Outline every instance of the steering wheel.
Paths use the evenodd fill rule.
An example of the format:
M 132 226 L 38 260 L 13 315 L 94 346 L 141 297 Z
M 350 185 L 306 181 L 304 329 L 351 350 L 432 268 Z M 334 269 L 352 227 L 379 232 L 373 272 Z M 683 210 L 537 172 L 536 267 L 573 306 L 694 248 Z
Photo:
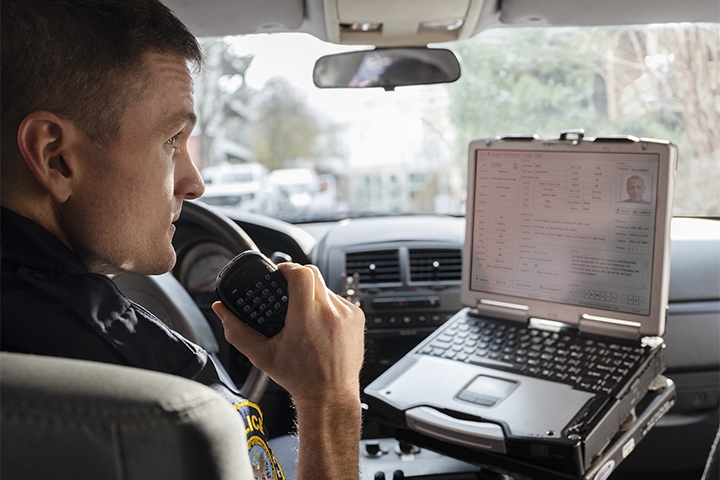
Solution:
M 269 382 L 269 377 L 257 368 L 231 345 L 225 341 L 221 323 L 209 306 L 215 298 L 211 288 L 200 296 L 192 296 L 178 279 L 180 275 L 179 265 L 173 271 L 160 276 L 118 275 L 113 280 L 126 295 L 152 312 L 173 329 L 189 340 L 201 346 L 210 353 L 223 380 L 235 387 L 244 397 L 258 402 Z M 199 202 L 185 201 L 180 217 L 176 223 L 177 230 L 173 243 L 178 253 L 178 265 L 186 252 L 202 242 L 215 245 L 231 257 L 245 250 L 259 250 L 252 239 L 234 222 L 212 207 Z

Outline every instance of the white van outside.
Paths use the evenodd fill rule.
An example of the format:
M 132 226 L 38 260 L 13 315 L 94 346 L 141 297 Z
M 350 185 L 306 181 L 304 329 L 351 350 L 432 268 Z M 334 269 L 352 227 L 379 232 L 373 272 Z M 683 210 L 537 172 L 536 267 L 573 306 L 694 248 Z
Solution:
M 267 168 L 258 163 L 248 163 L 244 164 L 226 164 L 204 168 L 201 173 L 206 186 L 206 192 L 200 199 L 209 205 L 235 207 L 245 211 L 264 214 L 273 214 L 275 207 L 277 195 L 276 189 L 270 181 Z
M 331 174 L 318 175 L 314 170 L 307 168 L 276 169 L 270 173 L 269 179 L 272 184 L 282 190 L 287 197 L 295 213 L 308 212 L 329 212 L 335 209 L 337 198 L 335 177 Z

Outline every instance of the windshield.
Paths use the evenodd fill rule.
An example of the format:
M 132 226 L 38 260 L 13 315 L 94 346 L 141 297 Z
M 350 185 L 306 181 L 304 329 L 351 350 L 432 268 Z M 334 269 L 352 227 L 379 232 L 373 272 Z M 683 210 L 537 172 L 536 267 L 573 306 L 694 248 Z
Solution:
M 314 221 L 372 214 L 421 213 L 464 215 L 467 151 L 470 139 L 515 134 L 538 134 L 543 137 L 557 137 L 562 130 L 584 128 L 586 136 L 631 135 L 672 140 L 679 148 L 674 214 L 685 216 L 720 216 L 720 196 L 717 187 L 720 176 L 720 28 L 716 23 L 600 28 L 497 29 L 484 32 L 473 39 L 442 45 L 455 51 L 463 64 L 461 78 L 453 84 L 401 87 L 389 93 L 381 89 L 318 89 L 312 82 L 313 62 L 323 55 L 359 48 L 327 44 L 305 34 L 268 34 L 202 40 L 209 64 L 196 80 L 196 101 L 199 120 L 193 141 L 194 157 L 201 168 L 225 164 L 259 163 L 271 171 L 263 213 L 293 222 Z M 300 185 L 294 186 L 281 178 L 281 172 L 291 171 Z M 293 194 L 306 192 L 302 199 Z

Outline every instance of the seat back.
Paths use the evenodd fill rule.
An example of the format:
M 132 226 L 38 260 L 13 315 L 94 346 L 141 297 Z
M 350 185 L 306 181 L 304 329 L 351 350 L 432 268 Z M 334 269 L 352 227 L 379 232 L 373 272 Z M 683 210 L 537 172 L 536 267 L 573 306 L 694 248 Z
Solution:
M 2 352 L 0 357 L 0 476 L 3 480 L 64 479 L 121 479 L 125 480 L 198 479 L 248 480 L 252 476 L 242 419 L 227 401 L 211 389 L 191 380 L 155 372 L 93 362 Z

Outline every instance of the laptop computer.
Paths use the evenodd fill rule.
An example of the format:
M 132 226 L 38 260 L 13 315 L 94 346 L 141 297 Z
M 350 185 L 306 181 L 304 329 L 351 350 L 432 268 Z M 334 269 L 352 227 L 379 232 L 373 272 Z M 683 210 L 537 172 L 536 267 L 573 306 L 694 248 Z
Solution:
M 664 371 L 663 340 L 668 299 L 670 226 L 673 183 L 677 154 L 671 142 L 632 137 L 587 138 L 579 131 L 565 132 L 558 138 L 510 137 L 475 140 L 469 146 L 467 210 L 461 296 L 466 307 L 365 388 L 365 400 L 373 414 L 396 427 L 430 439 L 445 453 L 472 462 L 471 452 L 489 452 L 539 464 L 575 475 L 583 475 L 601 454 L 656 377 Z

